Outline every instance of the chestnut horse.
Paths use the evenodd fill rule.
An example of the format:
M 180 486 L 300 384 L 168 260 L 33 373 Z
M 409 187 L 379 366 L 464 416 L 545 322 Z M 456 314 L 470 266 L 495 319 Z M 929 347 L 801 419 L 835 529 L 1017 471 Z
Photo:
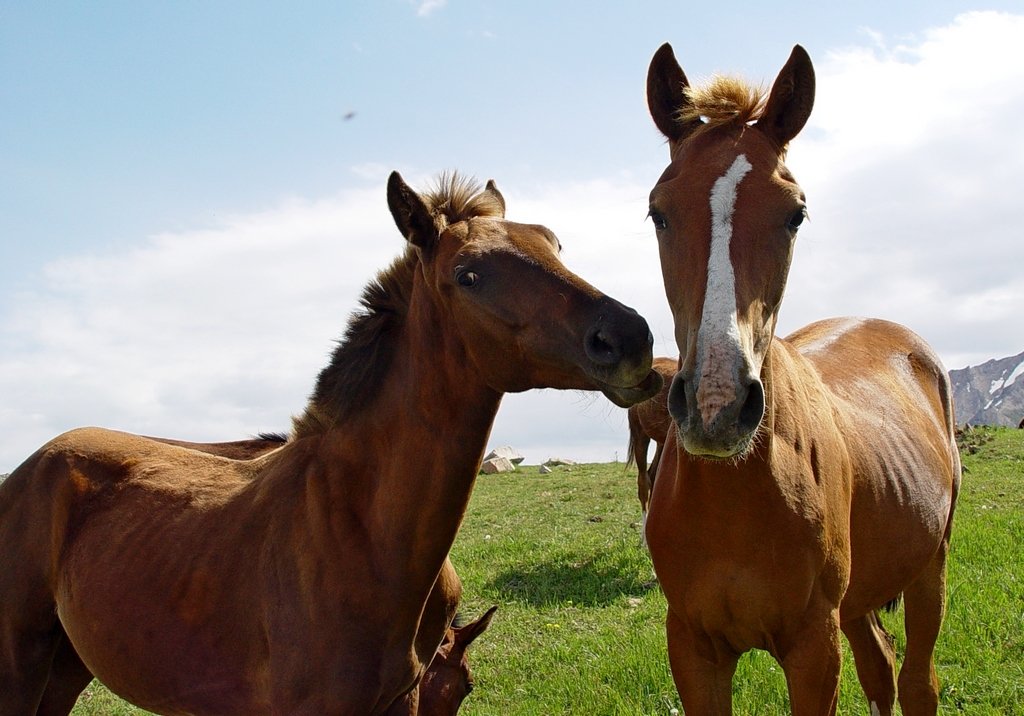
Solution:
M 473 689 L 472 677 L 465 654 L 466 649 L 488 627 L 497 607 L 494 606 L 478 619 L 467 624 L 458 613 L 448 628 L 442 641 L 416 689 L 418 696 L 417 716 L 454 716 L 465 698 Z M 93 675 L 83 663 L 67 639 L 62 639 L 51 666 L 50 678 L 36 713 L 40 715 L 62 715 L 70 713 L 80 694 L 93 679 Z M 277 433 L 262 433 L 256 438 L 228 442 L 200 443 L 164 438 L 150 438 L 155 441 L 238 460 L 252 459 L 281 447 L 287 440 L 287 436 Z M 458 577 L 447 559 L 442 570 L 447 570 L 449 582 L 456 585 Z
M 629 439 L 626 465 L 635 464 L 638 470 L 637 483 L 637 492 L 644 520 L 646 520 L 649 498 L 663 449 L 667 433 L 672 423 L 667 406 L 667 399 L 669 387 L 678 367 L 678 359 L 664 357 L 655 357 L 652 366 L 661 376 L 663 381 L 662 388 L 655 396 L 629 407 L 627 411 L 627 420 L 629 431 Z M 648 451 L 652 439 L 656 446 L 654 455 L 648 466 Z
M 655 569 L 668 601 L 667 632 L 671 669 L 686 712 L 693 714 L 730 714 L 731 683 L 739 654 L 754 648 L 769 651 L 783 666 L 793 714 L 829 714 L 835 712 L 840 668 L 840 629 L 847 636 L 872 714 L 891 714 L 897 690 L 893 645 L 878 619 L 878 609 L 904 595 L 907 649 L 898 680 L 898 697 L 905 715 L 936 713 L 939 690 L 932 656 L 944 613 L 946 559 L 960 477 L 949 377 L 926 342 L 902 326 L 879 320 L 844 318 L 816 322 L 783 339 L 772 338 L 798 229 L 805 216 L 805 196 L 784 163 L 787 145 L 804 126 L 813 104 L 814 74 L 808 54 L 796 46 L 766 97 L 740 80 L 720 77 L 705 87 L 690 87 L 668 44 L 655 53 L 648 76 L 648 103 L 656 125 L 669 140 L 671 162 L 650 194 L 650 214 L 657 233 L 663 277 L 682 360 L 667 401 L 676 428 L 670 431 L 651 500 L 646 534 Z
M 388 205 L 409 248 L 363 292 L 362 310 L 354 316 L 284 446 L 250 461 L 237 461 L 132 435 L 95 428 L 72 430 L 43 446 L 0 485 L 0 714 L 35 714 L 50 677 L 55 653 L 66 638 L 86 667 L 114 692 L 142 708 L 162 714 L 415 714 L 417 684 L 441 642 L 458 603 L 458 586 L 444 566 L 468 502 L 502 393 L 540 387 L 599 390 L 623 407 L 656 393 L 661 380 L 651 369 L 651 334 L 637 313 L 596 290 L 561 264 L 557 238 L 544 227 L 505 221 L 503 198 L 491 182 L 483 190 L 458 177 L 446 177 L 436 190 L 420 196 L 394 172 L 388 182 Z

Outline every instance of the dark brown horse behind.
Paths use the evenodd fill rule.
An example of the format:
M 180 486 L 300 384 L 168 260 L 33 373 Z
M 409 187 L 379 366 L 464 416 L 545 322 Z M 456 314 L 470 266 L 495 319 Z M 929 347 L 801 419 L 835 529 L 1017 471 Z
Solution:
M 492 183 L 482 190 L 457 178 L 446 179 L 434 193 L 417 194 L 395 173 L 388 182 L 388 204 L 408 250 L 366 287 L 361 304 L 285 445 L 253 460 L 238 461 L 115 431 L 87 427 L 56 437 L 31 456 L 0 485 L 0 715 L 34 715 L 46 690 L 56 685 L 55 658 L 66 640 L 89 671 L 119 696 L 145 709 L 164 714 L 415 715 L 418 682 L 440 646 L 459 600 L 459 585 L 446 560 L 465 511 L 502 394 L 539 387 L 601 391 L 623 408 L 656 393 L 661 380 L 651 369 L 651 334 L 644 319 L 568 271 L 559 258 L 559 241 L 547 228 L 504 220 L 505 201 Z
M 678 359 L 663 357 L 656 357 L 653 362 L 654 369 L 663 379 L 662 389 L 653 397 L 629 407 L 627 411 L 627 420 L 629 431 L 626 466 L 635 464 L 638 472 L 637 481 L 637 493 L 645 523 L 646 521 L 649 499 L 667 435 L 672 422 L 668 411 L 667 402 L 669 386 L 678 366 Z M 655 452 L 649 464 L 648 459 L 649 446 L 652 439 L 656 444 Z

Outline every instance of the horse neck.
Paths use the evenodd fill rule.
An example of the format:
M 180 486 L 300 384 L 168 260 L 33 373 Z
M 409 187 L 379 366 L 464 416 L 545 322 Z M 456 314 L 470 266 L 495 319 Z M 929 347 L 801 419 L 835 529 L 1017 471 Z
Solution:
M 817 373 L 806 359 L 783 339 L 774 336 L 762 366 L 761 377 L 765 392 L 765 414 L 758 440 L 757 455 L 769 463 L 775 453 L 775 444 L 781 441 L 795 448 L 807 449 L 825 435 L 834 417 L 824 388 Z
M 334 483 L 344 485 L 343 495 L 358 491 L 362 519 L 370 534 L 371 548 L 383 555 L 381 563 L 407 567 L 399 577 L 408 589 L 420 573 L 429 588 L 448 553 L 463 518 L 502 394 L 488 387 L 467 356 L 466 346 L 430 299 L 414 292 L 405 322 L 389 340 L 396 340 L 394 355 L 377 388 L 374 398 L 361 413 L 330 430 L 321 443 L 331 458 L 323 464 L 336 466 L 324 477 Z M 352 480 L 361 480 L 361 486 L 353 488 Z

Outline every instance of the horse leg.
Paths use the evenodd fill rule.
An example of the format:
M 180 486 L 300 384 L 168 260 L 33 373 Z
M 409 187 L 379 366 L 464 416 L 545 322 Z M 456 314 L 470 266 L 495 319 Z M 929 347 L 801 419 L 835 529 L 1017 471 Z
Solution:
M 0 545 L 5 552 L 0 570 L 0 695 L 0 714 L 9 715 L 35 714 L 49 677 L 51 664 L 62 633 L 58 620 L 47 567 L 54 560 L 49 551 L 51 535 L 49 530 L 48 499 L 43 490 L 35 490 L 30 478 L 33 465 L 29 460 L 20 467 L 0 485 Z
M 634 457 L 638 470 L 637 485 L 637 494 L 643 516 L 646 519 L 650 496 L 650 481 L 648 474 L 647 452 L 650 444 L 650 439 L 643 435 L 637 436 L 633 443 Z
M 871 716 L 890 716 L 896 697 L 895 656 L 892 639 L 882 626 L 876 612 L 870 612 L 864 616 L 842 623 L 842 630 L 848 641 L 854 656 L 858 677 L 871 709 Z
M 53 660 L 49 678 L 40 704 L 35 716 L 67 716 L 71 711 L 83 691 L 93 679 L 93 675 L 81 660 L 66 634 L 63 634 Z
M 939 685 L 933 661 L 934 649 L 942 623 L 945 609 L 947 541 L 944 540 L 922 574 L 904 590 L 906 641 L 906 652 L 898 681 L 899 700 L 904 716 L 933 715 L 937 712 Z
M 25 623 L 12 623 L 11 615 L 5 615 L 0 630 L 0 715 L 35 715 L 49 678 L 51 665 L 57 645 L 59 633 L 56 626 L 56 617 L 51 605 L 48 617 L 37 613 L 32 620 Z M 14 606 L 20 602 L 3 599 L 3 603 Z
M 824 714 L 834 716 L 837 707 L 841 664 L 841 653 L 838 609 L 834 609 L 822 618 L 816 617 L 810 619 L 806 627 L 792 640 L 787 649 L 779 660 L 785 674 L 790 698 L 792 716 L 820 716 Z
M 657 476 L 658 467 L 661 459 L 664 443 L 656 443 L 656 449 L 647 472 L 647 483 L 649 493 L 653 491 L 654 484 Z
M 729 716 L 732 712 L 732 681 L 738 661 L 737 654 L 714 649 L 704 640 L 699 640 L 669 609 L 666 626 L 670 668 L 685 713 L 705 716 Z

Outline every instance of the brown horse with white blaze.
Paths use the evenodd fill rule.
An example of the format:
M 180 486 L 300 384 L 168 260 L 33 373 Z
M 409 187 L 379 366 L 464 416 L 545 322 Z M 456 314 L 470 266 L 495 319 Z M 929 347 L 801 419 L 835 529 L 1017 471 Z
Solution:
M 364 291 L 362 301 L 284 446 L 254 460 L 238 461 L 115 431 L 87 428 L 63 434 L 36 451 L 0 487 L 0 715 L 36 714 L 62 640 L 67 639 L 85 666 L 114 692 L 145 709 L 164 714 L 416 714 L 415 687 L 448 628 L 460 595 L 444 564 L 465 511 L 502 393 L 540 387 L 599 390 L 623 407 L 652 395 L 661 381 L 651 369 L 651 334 L 644 319 L 570 272 L 560 260 L 558 239 L 544 227 L 504 220 L 505 202 L 492 182 L 484 188 L 452 176 L 422 196 L 394 173 L 388 183 L 388 205 L 408 249 Z
M 897 693 L 904 715 L 935 714 L 939 690 L 932 656 L 944 613 L 946 560 L 960 474 L 948 377 L 938 358 L 923 340 L 902 326 L 880 320 L 834 319 L 814 323 L 783 339 L 773 337 L 797 232 L 805 214 L 805 196 L 784 163 L 787 145 L 804 126 L 813 105 L 814 73 L 807 52 L 796 46 L 766 97 L 740 80 L 719 77 L 705 87 L 691 87 L 667 44 L 654 55 L 648 77 L 648 103 L 656 125 L 669 140 L 671 161 L 650 194 L 650 213 L 657 233 L 663 277 L 682 360 L 667 402 L 676 427 L 670 431 L 651 501 L 646 533 L 655 569 L 668 601 L 667 636 L 673 676 L 687 714 L 730 714 L 731 682 L 740 653 L 756 648 L 769 651 L 784 668 L 793 714 L 835 713 L 840 669 L 840 629 L 847 636 L 872 714 L 891 714 Z M 876 612 L 904 595 L 907 649 L 897 682 L 893 645 Z

